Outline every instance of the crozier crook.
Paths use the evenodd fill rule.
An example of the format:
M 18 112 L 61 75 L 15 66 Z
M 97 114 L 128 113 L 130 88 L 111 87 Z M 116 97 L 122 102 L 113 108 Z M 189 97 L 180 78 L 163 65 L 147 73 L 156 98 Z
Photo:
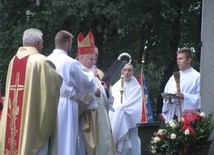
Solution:
M 121 75 L 120 79 L 121 81 L 121 86 L 120 90 L 121 96 L 121 105 L 123 103 L 123 99 L 124 85 L 124 75 Z M 123 53 L 118 56 L 118 60 L 121 60 L 122 57 L 125 56 L 129 58 L 129 62 L 126 64 L 131 64 L 131 60 L 132 62 L 130 54 L 126 53 Z

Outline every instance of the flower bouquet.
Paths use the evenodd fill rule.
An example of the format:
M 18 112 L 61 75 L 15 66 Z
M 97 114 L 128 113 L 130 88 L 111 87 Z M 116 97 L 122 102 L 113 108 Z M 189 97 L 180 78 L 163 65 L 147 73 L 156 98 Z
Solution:
M 196 112 L 191 111 L 189 112 L 183 113 L 182 117 L 179 119 L 176 118 L 171 120 L 169 123 L 160 125 L 160 129 L 155 133 L 151 140 L 150 150 L 152 154 L 177 155 L 183 155 L 192 154 L 196 155 L 201 153 L 202 151 L 205 155 L 205 153 L 204 149 L 209 150 L 209 147 L 213 140 L 208 140 L 209 137 L 214 128 L 214 120 L 213 115 L 211 112 L 210 114 L 206 116 L 205 113 L 201 112 L 202 113 Z

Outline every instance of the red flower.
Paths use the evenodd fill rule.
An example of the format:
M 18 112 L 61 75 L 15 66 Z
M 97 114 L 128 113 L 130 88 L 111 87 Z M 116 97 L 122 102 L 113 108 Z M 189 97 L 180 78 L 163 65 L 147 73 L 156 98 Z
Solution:
M 184 122 L 182 123 L 187 124 L 194 123 L 194 122 L 202 119 L 202 118 L 198 112 L 194 111 L 190 111 L 185 113 L 181 116 L 184 118 Z
M 166 134 L 157 134 L 157 135 L 160 139 L 164 139 L 168 137 L 167 136 Z
M 192 124 L 196 122 L 196 121 L 200 121 L 202 118 L 198 112 L 194 111 L 188 111 L 190 112 L 183 113 L 182 117 L 183 119 L 182 123 L 181 121 L 182 124 L 181 131 L 185 131 L 187 128 L 190 132 L 190 134 L 195 135 L 196 133 L 194 127 L 192 127 Z

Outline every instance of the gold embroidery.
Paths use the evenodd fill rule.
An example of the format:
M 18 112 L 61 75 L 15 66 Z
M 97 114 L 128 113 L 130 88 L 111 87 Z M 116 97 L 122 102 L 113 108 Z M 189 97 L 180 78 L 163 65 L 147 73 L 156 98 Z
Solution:
M 11 85 L 10 87 L 10 91 L 14 91 L 13 101 L 9 100 L 9 107 L 8 118 L 9 116 L 11 120 L 10 127 L 10 132 L 11 130 L 10 136 L 11 136 L 8 140 L 8 142 L 10 146 L 10 150 L 7 149 L 6 151 L 6 155 L 16 155 L 18 154 L 18 150 L 16 149 L 16 145 L 18 145 L 15 138 L 18 131 L 17 132 L 16 123 L 17 117 L 19 113 L 18 99 L 18 95 L 19 91 L 23 90 L 24 88 L 24 86 L 19 84 L 20 73 L 19 72 L 16 74 L 16 78 L 15 85 Z

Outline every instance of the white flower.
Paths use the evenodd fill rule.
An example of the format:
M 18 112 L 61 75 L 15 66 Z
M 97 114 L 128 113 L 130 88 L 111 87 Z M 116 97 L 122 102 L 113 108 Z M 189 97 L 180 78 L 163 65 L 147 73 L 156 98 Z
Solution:
M 151 150 L 152 155 L 153 154 L 156 154 L 156 150 L 154 149 L 155 150 Z
M 153 138 L 153 142 L 156 143 L 160 141 L 160 138 L 156 136 L 156 137 Z
M 170 136 L 171 139 L 176 139 L 176 134 L 172 133 Z
M 185 135 L 189 135 L 190 133 L 189 129 L 186 129 L 184 132 Z
M 157 133 L 159 135 L 163 135 L 165 132 L 165 130 L 163 129 L 159 129 Z
M 205 118 L 205 114 L 206 113 L 202 112 L 200 114 L 201 117 Z
M 173 121 L 175 120 L 171 120 L 170 119 L 169 124 L 172 128 L 175 128 L 177 126 L 175 122 Z

